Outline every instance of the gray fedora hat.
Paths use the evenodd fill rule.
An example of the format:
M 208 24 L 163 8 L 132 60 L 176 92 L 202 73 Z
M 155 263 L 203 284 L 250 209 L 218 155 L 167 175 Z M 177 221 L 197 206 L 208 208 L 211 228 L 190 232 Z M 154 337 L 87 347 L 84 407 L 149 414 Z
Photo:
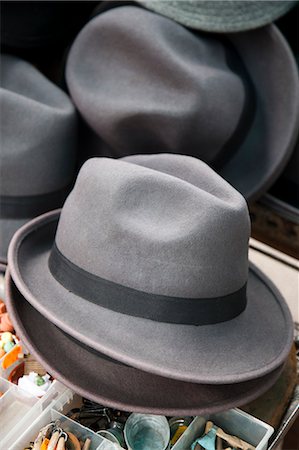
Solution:
M 28 220 L 49 210 L 61 207 L 68 192 L 75 173 L 77 128 L 75 108 L 67 95 L 51 82 L 32 65 L 14 56 L 3 54 L 1 58 L 0 104 L 1 110 L 1 120 L 0 127 L 1 139 L 0 162 L 0 259 L 5 261 L 9 242 L 15 231 Z
M 206 414 L 224 410 L 245 404 L 260 396 L 274 384 L 284 367 L 279 367 L 269 374 L 255 380 L 226 385 L 206 385 L 173 380 L 148 373 L 128 366 L 106 357 L 72 338 L 58 328 L 33 308 L 19 292 L 8 273 L 6 278 L 7 306 L 18 335 L 29 350 L 50 374 L 81 395 L 99 403 L 115 408 L 137 412 L 170 415 L 189 415 Z
M 269 24 L 285 14 L 297 3 L 296 1 L 278 0 L 273 1 L 235 0 L 186 0 L 140 0 L 139 3 L 147 7 L 148 9 L 153 10 L 180 23 L 185 26 L 199 30 L 214 32 L 237 32 L 251 30 Z
M 66 76 L 71 96 L 82 117 L 99 139 L 93 156 L 123 157 L 131 154 L 150 153 L 171 153 L 186 154 L 197 157 L 208 163 L 249 200 L 257 198 L 273 183 L 285 166 L 293 148 L 298 132 L 299 110 L 299 88 L 298 75 L 294 59 L 285 40 L 275 26 L 269 26 L 255 31 L 217 36 L 203 33 L 194 33 L 168 18 L 135 6 L 123 6 L 102 13 L 89 22 L 74 41 L 67 61 Z
M 292 319 L 286 303 L 270 281 L 254 267 L 248 268 L 248 242 L 250 227 L 247 205 L 243 197 L 201 160 L 182 155 L 160 154 L 133 156 L 125 160 L 104 158 L 91 159 L 84 164 L 80 171 L 74 187 L 61 210 L 45 214 L 25 225 L 14 235 L 9 248 L 8 259 L 11 276 L 21 294 L 45 317 L 72 337 L 107 356 L 141 370 L 162 376 L 189 382 L 216 384 L 242 382 L 264 376 L 284 363 L 292 342 Z

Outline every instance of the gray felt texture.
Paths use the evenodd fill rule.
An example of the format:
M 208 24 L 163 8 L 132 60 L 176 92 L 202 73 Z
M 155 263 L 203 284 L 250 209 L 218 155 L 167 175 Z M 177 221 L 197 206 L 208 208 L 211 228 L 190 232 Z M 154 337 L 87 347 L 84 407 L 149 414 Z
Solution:
M 112 407 L 135 412 L 170 415 L 191 415 L 204 414 L 221 411 L 244 404 L 256 398 L 272 386 L 282 371 L 282 366 L 263 377 L 246 382 L 226 385 L 207 385 L 182 382 L 161 377 L 121 364 L 116 361 L 106 358 L 87 347 L 84 347 L 64 333 L 34 309 L 19 292 L 8 273 L 6 281 L 7 303 L 8 310 L 18 334 L 30 351 L 50 374 L 81 395 L 99 403 Z
M 0 261 L 7 263 L 7 252 L 10 241 L 15 232 L 22 226 L 27 222 L 31 220 L 31 217 L 27 219 L 23 218 L 24 219 L 8 219 L 0 217 Z M 1 205 L 0 208 L 1 211 Z
M 243 198 L 205 164 L 190 157 L 168 154 L 155 156 L 164 168 L 160 171 L 124 161 L 104 158 L 89 160 L 81 169 L 74 189 L 64 205 L 60 220 L 58 211 L 43 215 L 26 225 L 15 234 L 9 249 L 9 265 L 13 279 L 21 293 L 39 312 L 71 336 L 109 357 L 146 371 L 170 378 L 201 383 L 217 384 L 241 382 L 263 376 L 279 367 L 286 360 L 292 341 L 292 318 L 284 299 L 268 279 L 254 267 L 249 269 L 247 289 L 247 309 L 235 319 L 215 325 L 197 326 L 160 323 L 111 311 L 74 295 L 54 279 L 48 267 L 48 258 L 55 238 L 56 228 L 59 220 L 56 243 L 61 251 L 75 263 L 110 281 L 152 293 L 190 297 L 223 295 L 240 288 L 246 280 L 249 227 L 248 211 Z M 196 185 L 167 173 L 165 161 L 169 161 L 169 171 L 174 170 L 177 158 L 182 161 L 176 171 L 181 177 L 189 164 L 189 180 L 193 178 L 190 174 L 201 172 Z
M 105 158 L 96 158 L 88 160 L 81 169 L 74 188 L 64 204 L 56 237 L 56 244 L 61 253 L 73 263 L 88 272 L 113 282 L 152 294 L 194 298 L 224 296 L 239 290 L 246 283 L 248 268 L 248 241 L 250 233 L 250 223 L 247 205 L 243 197 L 224 180 L 200 160 L 181 155 L 162 154 L 151 156 L 156 162 L 157 170 L 123 161 Z
M 219 155 L 228 159 L 217 166 L 217 171 L 249 200 L 256 198 L 264 192 L 277 177 L 287 162 L 298 134 L 299 100 L 298 76 L 294 59 L 285 40 L 275 26 L 270 26 L 254 31 L 220 36 L 194 33 L 171 20 L 147 10 L 132 6 L 122 6 L 98 15 L 87 24 L 75 39 L 67 60 L 66 77 L 70 93 L 82 117 L 100 138 L 94 154 L 101 156 L 121 157 L 141 153 L 161 153 L 165 152 L 193 155 L 213 165 Z M 256 108 L 253 121 L 243 118 L 249 83 L 254 92 L 250 97 L 256 97 Z M 231 67 L 242 63 L 246 68 L 250 82 Z M 243 121 L 240 141 L 231 140 Z
M 48 194 L 59 190 L 69 185 L 74 178 L 77 146 L 77 123 L 75 109 L 69 97 L 59 88 L 51 82 L 31 64 L 11 55 L 3 54 L 1 58 L 1 75 L 0 88 L 1 126 L 0 130 L 1 140 L 0 163 L 0 196 L 18 197 Z M 5 258 L 9 241 L 17 228 L 18 220 L 7 219 L 1 212 L 1 203 L 0 206 L 1 227 L 0 250 L 1 258 Z M 21 225 L 26 220 L 19 220 Z
M 256 1 L 252 0 L 248 1 L 228 0 L 169 0 L 165 1 L 161 0 L 140 0 L 139 3 L 145 6 L 149 9 L 164 15 L 188 27 L 200 30 L 215 32 L 235 32 L 249 30 L 269 24 L 283 15 L 295 5 L 297 1 Z

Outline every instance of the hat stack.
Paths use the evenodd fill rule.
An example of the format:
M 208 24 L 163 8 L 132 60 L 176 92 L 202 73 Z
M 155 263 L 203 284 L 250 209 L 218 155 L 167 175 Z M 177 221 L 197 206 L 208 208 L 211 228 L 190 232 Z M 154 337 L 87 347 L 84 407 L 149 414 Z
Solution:
M 90 159 L 82 167 L 73 190 L 61 210 L 50 212 L 35 219 L 15 233 L 9 249 L 8 307 L 18 332 L 47 370 L 78 392 L 96 401 L 121 409 L 166 414 L 197 414 L 226 409 L 256 397 L 276 380 L 289 352 L 292 340 L 292 319 L 283 298 L 266 277 L 248 263 L 249 216 L 245 199 L 201 160 L 182 155 L 160 154 L 133 156 L 120 160 L 105 158 Z M 36 325 L 34 333 L 30 325 L 33 320 Z
M 250 223 L 247 202 L 261 195 L 279 174 L 290 156 L 298 131 L 299 103 L 298 77 L 293 57 L 283 37 L 273 24 L 264 26 L 289 9 L 293 2 L 268 2 L 259 15 L 252 10 L 257 2 L 248 2 L 248 15 L 239 1 L 240 19 L 227 20 L 230 14 L 224 7 L 222 21 L 207 17 L 202 28 L 203 7 L 213 2 L 167 2 L 169 10 L 162 9 L 166 2 L 145 2 L 141 4 L 103 4 L 77 37 L 70 50 L 66 67 L 66 79 L 70 96 L 80 115 L 84 131 L 84 147 L 81 133 L 80 159 L 87 159 L 61 209 L 49 208 L 16 231 L 9 245 L 6 281 L 7 306 L 16 330 L 28 348 L 51 374 L 83 396 L 105 405 L 123 410 L 166 415 L 198 415 L 225 410 L 251 401 L 272 386 L 281 374 L 292 344 L 293 332 L 292 318 L 286 302 L 270 280 L 247 260 Z M 26 87 L 28 104 L 41 120 L 46 117 L 46 124 L 32 139 L 42 136 L 51 150 L 44 159 L 27 158 L 35 168 L 53 158 L 55 169 L 65 181 L 73 177 L 62 176 L 70 165 L 71 140 L 66 132 L 65 111 L 57 96 L 44 87 L 38 92 L 47 93 L 47 108 L 37 108 L 36 92 L 29 95 Z M 32 173 L 29 180 L 45 179 L 45 185 L 24 193 L 29 196 L 44 195 L 62 187 L 62 183 L 47 184 L 47 169 Z M 13 191 L 17 184 L 13 174 L 10 187 L 2 194 L 20 197 L 23 191 Z M 26 160 L 22 155 L 10 164 L 17 171 Z M 8 84 L 5 88 L 15 98 L 22 78 L 12 90 Z M 53 122 L 44 115 L 54 110 Z M 62 133 L 61 145 L 52 143 Z M 222 29 L 217 28 L 217 20 L 226 26 Z M 191 6 L 199 13 L 189 15 Z M 72 102 L 61 91 L 64 101 Z

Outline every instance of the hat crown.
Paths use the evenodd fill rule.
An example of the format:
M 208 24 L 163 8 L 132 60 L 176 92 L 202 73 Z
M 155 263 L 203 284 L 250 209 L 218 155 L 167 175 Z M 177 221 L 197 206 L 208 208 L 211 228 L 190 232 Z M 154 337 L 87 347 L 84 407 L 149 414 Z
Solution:
M 88 160 L 81 169 L 74 188 L 63 207 L 56 235 L 56 244 L 61 253 L 74 264 L 87 272 L 112 282 L 148 293 L 170 296 L 196 298 L 230 294 L 243 287 L 247 280 L 249 221 L 246 203 L 242 196 L 201 161 L 186 156 L 165 154 L 146 156 L 134 162 L 135 157 L 129 157 L 126 161 L 101 158 Z
M 50 193 L 63 188 L 70 183 L 74 173 L 76 150 L 76 114 L 74 106 L 68 96 L 58 87 L 51 82 L 31 64 L 11 55 L 3 54 L 1 58 L 1 85 L 0 94 L 1 108 L 3 112 L 1 120 L 1 143 L 0 162 L 1 172 L 6 175 L 1 177 L 1 196 L 32 196 Z
M 169 19 L 133 6 L 124 6 L 104 13 L 96 17 L 85 27 L 76 40 L 71 50 L 67 66 L 67 81 L 73 99 L 84 118 L 103 140 L 103 153 L 109 155 L 122 156 L 138 153 L 168 152 L 194 155 L 208 162 L 214 161 L 227 145 L 231 148 L 237 148 L 236 136 L 241 120 L 246 122 L 247 82 L 240 58 L 224 39 L 195 34 Z M 246 135 L 248 124 L 243 124 L 242 137 Z

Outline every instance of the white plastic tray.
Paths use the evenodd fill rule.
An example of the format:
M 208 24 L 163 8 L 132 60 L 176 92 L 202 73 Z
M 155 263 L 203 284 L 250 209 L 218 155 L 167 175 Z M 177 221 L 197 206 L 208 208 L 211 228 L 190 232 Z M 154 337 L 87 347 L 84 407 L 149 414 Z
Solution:
M 172 448 L 172 450 L 190 450 L 192 443 L 204 433 L 206 420 L 210 420 L 229 434 L 237 436 L 252 445 L 258 450 L 266 450 L 268 447 L 268 442 L 274 431 L 273 427 L 250 415 L 238 409 L 230 409 L 232 410 L 203 417 L 196 417 L 182 436 Z
M 13 384 L 4 379 L 0 378 L 0 386 L 5 387 L 6 392 L 0 399 L 0 450 L 7 450 L 14 442 L 17 436 L 20 436 L 25 430 L 29 428 L 34 420 L 39 417 L 42 412 L 52 404 L 54 404 L 56 400 L 66 389 L 62 384 L 55 380 L 46 394 L 41 398 L 34 397 L 23 391 Z M 69 396 L 72 396 L 71 391 L 69 390 Z

